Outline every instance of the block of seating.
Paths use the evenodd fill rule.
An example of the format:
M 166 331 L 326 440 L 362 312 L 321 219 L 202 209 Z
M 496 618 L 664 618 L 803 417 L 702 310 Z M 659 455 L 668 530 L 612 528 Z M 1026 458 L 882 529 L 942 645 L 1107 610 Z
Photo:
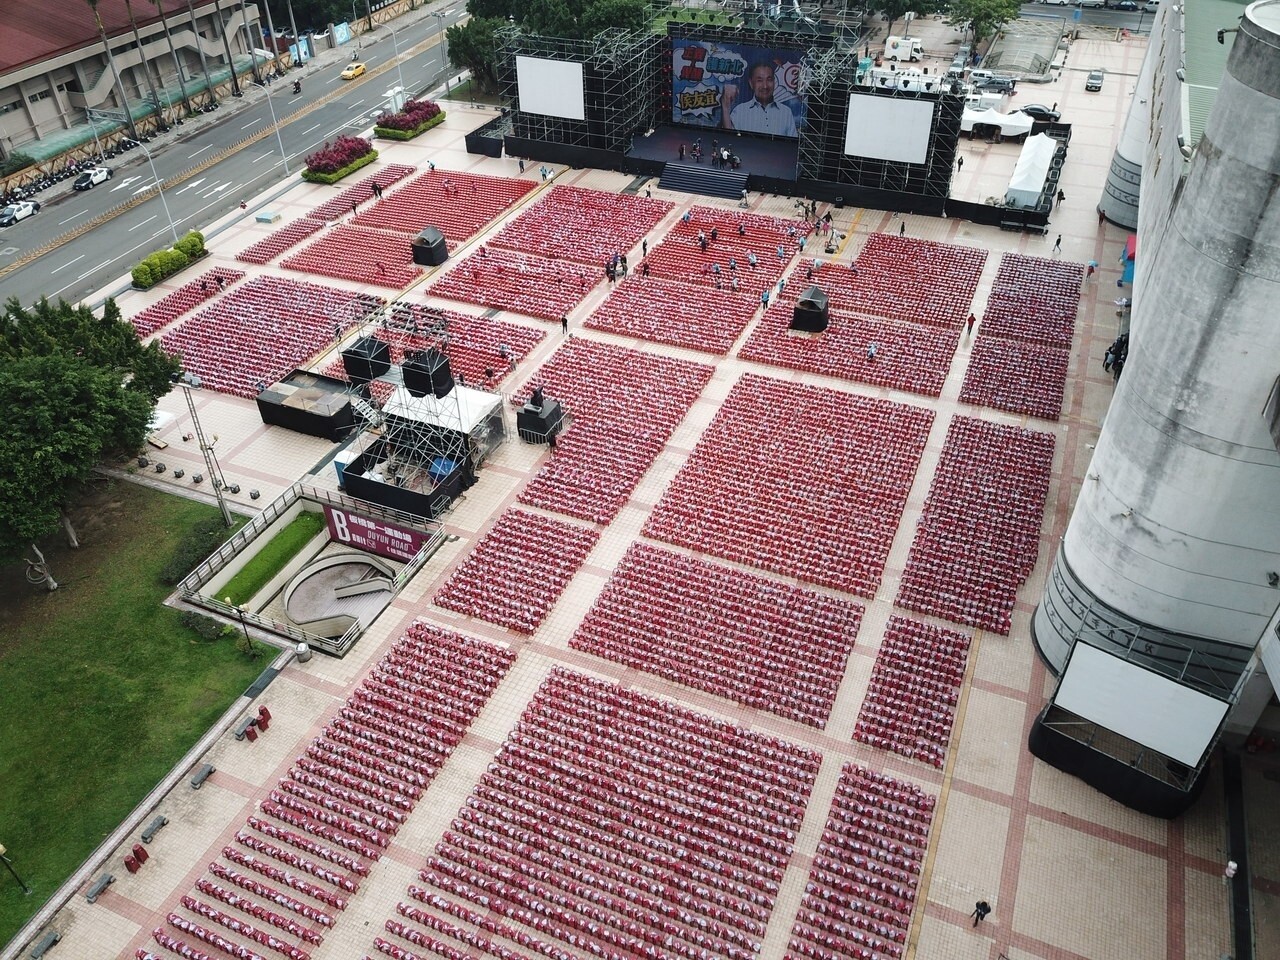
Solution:
M 848 763 L 843 770 L 788 943 L 787 960 L 832 960 L 853 957 L 863 960 L 896 959 L 902 956 L 915 905 L 921 869 L 936 800 L 918 788 Z
M 888 622 L 854 731 L 853 739 L 940 767 L 944 764 L 959 694 L 966 667 L 970 638 L 964 634 L 893 615 Z
M 413 262 L 410 246 L 402 236 L 390 232 L 341 224 L 327 231 L 318 239 L 283 261 L 280 266 L 293 270 L 393 288 L 404 288 L 423 272 Z
M 986 250 L 876 232 L 870 236 L 854 262 L 855 269 L 836 271 L 834 277 L 838 282 L 828 293 L 834 306 L 885 317 L 944 326 L 956 326 L 967 317 L 986 258 Z
M 321 229 L 326 225 L 326 221 L 313 217 L 303 217 L 275 231 L 263 239 L 256 242 L 235 256 L 238 261 L 256 264 L 265 264 Z
M 599 534 L 597 530 L 514 509 L 506 511 L 482 538 L 433 599 L 438 606 L 504 626 L 522 633 L 534 633 L 597 541 Z
M 577 305 L 600 278 L 586 266 L 502 249 L 481 247 L 478 251 L 456 265 L 425 291 L 430 296 L 472 303 L 540 318 L 557 321 Z
M 435 169 L 417 177 L 388 194 L 356 216 L 355 223 L 364 226 L 414 235 L 429 225 L 438 228 L 453 247 L 482 230 L 534 187 L 533 182 L 515 178 L 498 177 L 441 169 Z
M 584 956 L 749 960 L 758 955 L 820 761 L 819 755 L 779 739 L 737 727 L 685 708 L 557 667 L 542 685 L 452 824 L 375 945 L 382 955 L 404 960 L 416 949 L 437 957 L 495 956 L 507 960 L 533 956 L 570 960 Z
M 520 502 L 605 524 L 615 516 L 710 379 L 713 367 L 575 337 L 559 349 L 513 396 L 514 405 L 522 405 L 537 384 L 542 386 L 547 397 L 560 401 L 573 421 L 552 455 L 519 495 Z
M 364 177 L 355 184 L 344 189 L 337 195 L 313 208 L 307 216 L 328 222 L 339 219 L 352 211 L 353 204 L 359 205 L 373 198 L 373 183 L 377 183 L 380 189 L 386 190 L 415 171 L 416 167 L 400 164 L 389 164 L 374 175 Z
M 615 253 L 625 254 L 645 237 L 674 207 L 671 202 L 627 194 L 611 193 L 577 187 L 556 185 L 541 199 L 504 228 L 492 241 L 492 246 L 535 254 L 546 258 L 570 260 L 602 268 L 605 261 Z
M 1068 348 L 1072 342 L 1084 271 L 1080 263 L 1015 254 L 1004 254 L 982 320 L 982 331 L 991 336 Z
M 860 624 L 862 608 L 856 604 L 647 545 L 633 544 L 575 633 L 570 646 L 742 704 L 824 729 Z
M 1038 553 L 1041 526 L 1050 479 L 1055 440 L 1053 435 L 966 417 L 953 418 L 909 554 L 896 601 L 900 607 L 1008 635 L 1017 590 L 1031 572 Z
M 308 960 L 308 949 L 321 943 L 387 843 L 405 821 L 425 787 L 459 743 L 515 659 L 509 650 L 419 621 L 412 624 L 355 689 L 347 703 L 263 801 L 187 895 L 182 895 L 155 935 L 157 944 L 191 958 L 176 945 L 197 940 L 225 954 L 250 960 L 264 947 L 291 960 Z
M 940 393 L 960 338 L 959 327 L 948 329 L 832 312 L 827 329 L 820 334 L 793 333 L 789 330 L 796 300 L 786 299 L 772 304 L 739 353 L 740 358 L 840 379 L 893 388 L 935 397 Z M 871 344 L 877 346 L 874 360 L 868 356 Z M 820 276 L 840 269 L 833 267 L 817 272 Z
M 216 296 L 230 284 L 244 277 L 244 272 L 220 267 L 216 267 L 137 313 L 130 321 L 140 338 L 144 338 L 171 323 L 179 317 Z
M 480 317 L 418 304 L 399 302 L 391 306 L 371 333 L 389 344 L 392 362 L 401 363 L 406 350 L 420 350 L 433 345 L 448 357 L 454 374 L 463 376 L 469 385 L 495 385 L 516 368 L 546 336 L 546 331 L 492 317 Z
M 666 235 L 662 242 L 642 262 L 647 263 L 651 276 L 755 296 L 757 303 L 763 289 L 773 287 L 794 256 L 805 249 L 811 225 L 802 220 L 793 220 L 704 207 L 693 207 Z
M 671 345 L 722 355 L 727 353 L 752 317 L 759 302 L 756 293 L 734 293 L 726 289 L 713 296 L 702 288 L 633 274 L 615 286 L 608 298 L 585 323 L 586 327 Z
M 877 589 L 934 414 L 926 409 L 748 374 L 740 380 L 647 521 L 643 533 L 653 538 L 806 581 L 872 597 Z
M 1059 419 L 1070 358 L 1070 350 L 1021 340 L 1009 340 L 988 335 L 983 327 L 980 331 L 973 348 L 960 396 L 960 401 L 1055 421 Z
M 182 355 L 184 369 L 199 376 L 206 388 L 250 399 L 259 393 L 258 384 L 271 384 L 305 363 L 383 303 L 376 297 L 280 277 L 262 275 L 235 288 L 160 337 L 165 351 Z

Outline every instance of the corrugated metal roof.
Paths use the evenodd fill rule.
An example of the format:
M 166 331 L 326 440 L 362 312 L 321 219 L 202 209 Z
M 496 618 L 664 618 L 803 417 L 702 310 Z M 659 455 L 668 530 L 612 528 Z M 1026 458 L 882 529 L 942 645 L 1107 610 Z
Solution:
M 99 41 L 99 35 L 92 11 L 86 0 L 3 0 L 3 9 L 0 13 L 0 86 L 4 86 L 3 77 L 8 72 L 70 52 Z M 132 33 L 124 0 L 99 0 L 98 10 L 109 37 Z M 133 15 L 139 25 L 159 21 L 160 15 L 152 0 L 132 0 Z M 184 20 L 188 18 L 185 0 L 161 0 L 166 15 L 174 16 L 180 13 Z M 195 3 L 198 16 L 211 7 L 210 2 Z
M 1217 41 L 1218 29 L 1236 27 L 1248 3 L 1241 0 L 1183 0 L 1184 19 L 1185 74 L 1186 78 L 1188 118 L 1191 145 L 1201 138 L 1224 72 L 1234 35 L 1229 33 L 1221 46 Z

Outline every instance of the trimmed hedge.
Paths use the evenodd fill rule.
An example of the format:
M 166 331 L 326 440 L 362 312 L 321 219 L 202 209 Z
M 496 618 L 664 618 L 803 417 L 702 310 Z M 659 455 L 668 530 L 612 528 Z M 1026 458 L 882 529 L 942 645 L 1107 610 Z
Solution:
M 344 167 L 332 173 L 320 173 L 309 170 L 304 170 L 301 175 L 304 180 L 314 183 L 329 184 L 335 183 L 354 172 L 375 161 L 379 155 L 375 149 L 367 154 Z
M 205 255 L 204 237 L 199 231 L 191 231 L 177 241 L 174 247 L 154 252 L 135 265 L 131 271 L 132 280 L 135 287 L 142 289 L 147 289 L 181 270 Z
M 390 140 L 405 141 L 410 140 L 429 130 L 443 122 L 446 116 L 446 112 L 442 111 L 435 116 L 414 128 L 408 131 L 376 126 L 373 131 L 377 137 Z

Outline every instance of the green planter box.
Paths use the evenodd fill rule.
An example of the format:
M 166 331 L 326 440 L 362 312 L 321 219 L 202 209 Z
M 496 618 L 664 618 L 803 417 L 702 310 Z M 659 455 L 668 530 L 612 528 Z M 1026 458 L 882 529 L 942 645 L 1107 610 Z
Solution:
M 375 161 L 378 156 L 378 150 L 371 150 L 370 152 L 352 163 L 332 173 L 320 173 L 307 170 L 302 171 L 302 178 L 311 183 L 333 184 Z
M 443 110 L 429 120 L 410 130 L 401 130 L 387 127 L 375 126 L 374 130 L 375 136 L 384 139 L 402 141 L 410 140 L 433 128 L 443 122 L 447 114 Z

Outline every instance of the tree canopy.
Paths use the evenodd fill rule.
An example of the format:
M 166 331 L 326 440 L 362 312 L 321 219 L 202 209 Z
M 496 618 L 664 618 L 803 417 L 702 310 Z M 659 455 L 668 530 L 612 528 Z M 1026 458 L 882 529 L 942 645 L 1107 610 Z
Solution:
M 1021 0 L 950 0 L 947 22 L 952 25 L 970 27 L 976 40 L 985 39 L 1005 24 L 1018 18 L 1021 11 Z
M 11 298 L 0 318 L 0 408 L 5 412 L 0 427 L 0 557 L 11 557 L 56 528 L 63 509 L 103 457 L 140 448 L 157 400 L 172 388 L 172 379 L 180 370 L 180 360 L 163 352 L 156 342 L 143 347 L 133 327 L 122 319 L 114 300 L 108 300 L 100 319 L 87 307 L 43 300 L 30 309 Z

